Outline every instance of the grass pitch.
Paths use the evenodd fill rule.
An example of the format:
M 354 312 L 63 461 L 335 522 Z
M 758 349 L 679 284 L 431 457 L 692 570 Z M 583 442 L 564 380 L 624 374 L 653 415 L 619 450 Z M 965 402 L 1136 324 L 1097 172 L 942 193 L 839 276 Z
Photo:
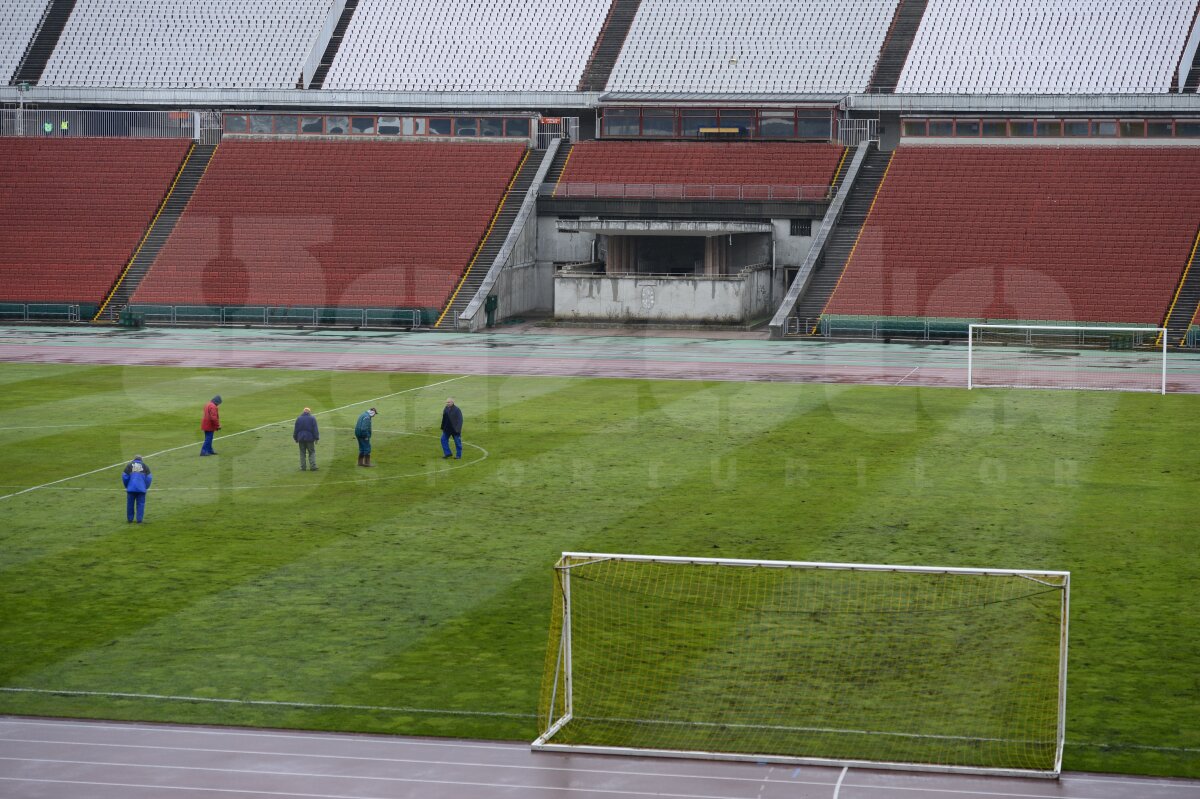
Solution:
M 0 374 L 0 712 L 532 740 L 550 611 L 552 565 L 563 550 L 748 558 L 1071 570 L 1072 583 L 1066 768 L 1200 777 L 1200 614 L 1196 609 L 1200 562 L 1195 540 L 1197 397 L 1054 391 L 1008 391 L 252 370 L 3 364 Z M 144 526 L 126 524 L 118 467 L 135 454 L 146 455 L 155 477 Z M 319 473 L 300 472 L 290 424 L 305 404 L 320 415 Z M 436 438 L 445 397 L 454 396 L 466 415 L 464 461 L 443 461 Z M 369 403 L 377 407 L 374 470 L 357 469 L 353 421 Z M 198 458 L 201 406 L 217 392 L 224 397 L 215 458 Z

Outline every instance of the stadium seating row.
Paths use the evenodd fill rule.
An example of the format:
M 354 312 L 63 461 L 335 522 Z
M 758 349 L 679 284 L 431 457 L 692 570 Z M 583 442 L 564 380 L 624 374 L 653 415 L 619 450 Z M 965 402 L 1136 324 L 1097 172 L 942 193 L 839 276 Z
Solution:
M 6 0 L 0 6 L 0 83 L 7 85 L 17 68 L 26 49 L 50 0 Z

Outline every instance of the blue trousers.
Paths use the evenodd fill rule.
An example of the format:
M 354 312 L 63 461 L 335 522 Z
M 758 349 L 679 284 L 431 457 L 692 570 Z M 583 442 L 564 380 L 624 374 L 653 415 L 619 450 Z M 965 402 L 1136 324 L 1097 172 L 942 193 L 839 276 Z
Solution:
M 451 453 L 449 445 L 450 433 L 443 432 L 441 438 L 441 445 L 443 450 L 444 456 L 449 457 Z M 461 459 L 462 453 L 462 446 L 461 435 L 452 435 L 456 446 L 456 457 Z
M 360 456 L 369 455 L 371 454 L 371 447 L 370 438 L 364 437 L 357 437 L 357 441 L 358 443 Z
M 212 444 L 214 435 L 213 431 L 204 431 L 204 441 L 200 455 L 208 455 L 215 454 Z
M 132 522 L 135 518 L 135 506 L 136 508 L 136 520 L 139 524 L 143 521 L 146 499 L 146 492 L 127 492 L 127 521 Z

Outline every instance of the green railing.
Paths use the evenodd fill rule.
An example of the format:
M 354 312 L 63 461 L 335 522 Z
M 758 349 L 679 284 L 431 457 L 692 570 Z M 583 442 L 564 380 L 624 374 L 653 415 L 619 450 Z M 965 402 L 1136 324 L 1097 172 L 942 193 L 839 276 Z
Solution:
M 926 341 L 966 340 L 970 324 L 1000 324 L 1066 326 L 1075 326 L 1082 323 L 1053 320 L 1022 320 L 974 319 L 921 317 L 894 317 L 859 315 L 828 315 L 821 317 L 817 325 L 816 335 L 831 338 L 854 338 L 880 340 L 902 339 Z M 789 319 L 788 332 L 793 335 L 803 335 L 813 328 L 808 320 L 798 320 L 793 325 Z M 1187 346 L 1195 346 L 1200 338 L 1200 327 L 1193 327 L 1189 333 Z M 1128 323 L 1099 323 L 1087 322 L 1088 327 L 1126 327 Z
M 164 325 L 243 325 L 268 326 L 355 327 L 402 327 L 413 328 L 430 326 L 436 318 L 437 308 L 358 308 L 303 306 L 225 306 L 138 304 L 129 306 L 128 310 L 142 315 L 146 323 Z
M 0 302 L 0 321 L 19 322 L 45 321 L 50 322 L 77 322 L 90 319 L 96 312 L 98 305 L 94 303 L 32 303 Z

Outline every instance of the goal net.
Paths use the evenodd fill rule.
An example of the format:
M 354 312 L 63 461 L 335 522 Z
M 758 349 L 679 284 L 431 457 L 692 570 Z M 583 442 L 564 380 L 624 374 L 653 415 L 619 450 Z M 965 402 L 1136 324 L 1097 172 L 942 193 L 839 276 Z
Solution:
M 680 558 L 566 552 L 557 565 L 551 630 L 539 710 L 540 735 L 533 749 L 842 765 L 1054 777 L 1060 769 L 1063 738 L 1069 573 Z
M 973 324 L 969 326 L 968 357 L 968 387 L 1053 388 L 1127 391 L 1166 392 L 1166 330 L 1154 327 L 1105 327 Z

